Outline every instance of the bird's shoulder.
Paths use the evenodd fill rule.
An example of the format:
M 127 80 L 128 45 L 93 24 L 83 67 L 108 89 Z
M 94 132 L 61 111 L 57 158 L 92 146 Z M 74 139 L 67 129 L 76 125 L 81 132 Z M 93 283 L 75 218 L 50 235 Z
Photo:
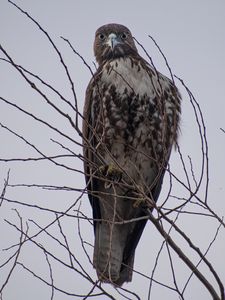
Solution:
M 161 73 L 153 66 L 140 56 L 138 54 L 134 56 L 130 56 L 113 59 L 106 61 L 100 65 L 93 77 L 89 83 L 86 93 L 86 97 L 89 98 L 95 93 L 99 93 L 100 90 L 103 91 L 110 87 L 111 85 L 115 86 L 118 93 L 122 93 L 126 90 L 139 95 L 144 94 L 151 95 L 153 90 L 156 95 L 160 95 L 165 93 L 165 90 L 167 93 L 176 94 L 177 98 L 181 98 L 178 91 L 174 83 L 166 76 Z

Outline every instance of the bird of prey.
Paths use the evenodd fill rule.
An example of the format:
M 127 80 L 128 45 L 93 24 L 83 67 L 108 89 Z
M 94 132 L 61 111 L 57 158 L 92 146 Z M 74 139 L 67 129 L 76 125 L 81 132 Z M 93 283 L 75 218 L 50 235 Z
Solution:
M 172 146 L 176 144 L 179 130 L 180 110 L 181 97 L 176 87 L 172 81 L 160 73 L 139 55 L 129 28 L 119 24 L 108 24 L 99 28 L 96 32 L 94 44 L 94 52 L 98 67 L 87 88 L 83 118 L 83 132 L 84 166 L 88 195 L 93 210 L 94 230 L 95 237 L 93 263 L 100 281 L 110 283 L 116 286 L 120 286 L 125 282 L 131 281 L 134 261 L 135 250 L 140 239 L 147 220 L 147 207 L 152 210 L 160 192 L 164 174 L 171 152 Z

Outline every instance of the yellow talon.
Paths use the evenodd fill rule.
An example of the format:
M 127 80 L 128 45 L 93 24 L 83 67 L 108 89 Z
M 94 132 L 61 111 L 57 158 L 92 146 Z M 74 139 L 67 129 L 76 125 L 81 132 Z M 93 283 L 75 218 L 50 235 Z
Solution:
M 112 164 L 111 163 L 108 167 L 106 174 L 106 176 L 117 180 L 117 179 L 121 179 L 122 175 L 122 173 L 120 169 L 116 167 Z
M 122 176 L 122 171 L 114 165 L 112 164 L 108 164 L 110 165 L 104 165 L 99 167 L 99 171 L 101 175 L 105 177 L 109 180 L 116 182 L 119 182 L 121 180 Z M 110 182 L 106 182 L 105 184 L 105 188 L 107 188 L 111 187 L 112 183 Z
M 138 206 L 145 202 L 145 198 L 136 198 L 138 199 L 134 201 L 133 206 L 135 208 L 140 207 Z

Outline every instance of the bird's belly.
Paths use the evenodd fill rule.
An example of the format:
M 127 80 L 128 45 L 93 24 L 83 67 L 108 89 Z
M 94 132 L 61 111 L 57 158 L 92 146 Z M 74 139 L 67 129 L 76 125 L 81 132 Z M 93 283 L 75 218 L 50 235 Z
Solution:
M 130 179 L 139 185 L 143 185 L 149 187 L 152 183 L 155 178 L 156 170 L 156 166 L 151 156 L 151 150 L 149 147 L 149 143 L 146 142 L 150 137 L 143 137 L 143 141 L 146 140 L 142 144 L 142 139 L 138 138 L 134 139 L 130 143 L 126 140 L 119 138 L 115 139 L 111 145 L 110 153 L 106 153 L 105 160 L 107 164 L 119 165 L 119 166 L 124 172 L 125 177 Z

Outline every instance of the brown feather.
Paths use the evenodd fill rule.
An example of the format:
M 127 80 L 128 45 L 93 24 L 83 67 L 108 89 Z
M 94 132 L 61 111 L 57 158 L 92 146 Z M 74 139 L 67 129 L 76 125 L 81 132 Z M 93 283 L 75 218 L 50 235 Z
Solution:
M 121 285 L 127 281 L 131 281 L 135 250 L 145 227 L 146 219 L 122 223 L 146 215 L 147 197 L 157 202 L 161 188 L 166 166 L 168 162 L 172 147 L 176 143 L 179 129 L 180 109 L 180 94 L 172 82 L 165 76 L 158 72 L 139 55 L 130 31 L 125 26 L 117 24 L 108 24 L 99 28 L 96 32 L 94 47 L 94 52 L 99 66 L 88 86 L 85 98 L 83 127 L 84 147 L 84 166 L 88 193 L 93 211 L 95 238 L 94 253 L 94 265 L 99 279 L 104 282 L 109 282 L 115 285 Z M 120 177 L 118 182 L 118 173 Z

